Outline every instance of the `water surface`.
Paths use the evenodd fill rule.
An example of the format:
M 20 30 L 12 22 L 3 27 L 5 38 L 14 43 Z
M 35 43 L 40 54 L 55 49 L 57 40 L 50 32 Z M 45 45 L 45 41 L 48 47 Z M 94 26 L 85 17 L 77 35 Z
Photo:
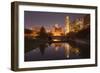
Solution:
M 70 42 L 72 43 L 64 42 L 56 42 L 46 43 L 40 42 L 42 43 L 37 43 L 35 44 L 39 46 L 32 48 L 33 49 L 25 53 L 25 57 L 24 60 L 27 61 L 34 61 L 49 60 L 57 60 L 72 59 L 83 59 L 90 58 L 90 48 L 89 44 L 82 44 L 76 43 Z

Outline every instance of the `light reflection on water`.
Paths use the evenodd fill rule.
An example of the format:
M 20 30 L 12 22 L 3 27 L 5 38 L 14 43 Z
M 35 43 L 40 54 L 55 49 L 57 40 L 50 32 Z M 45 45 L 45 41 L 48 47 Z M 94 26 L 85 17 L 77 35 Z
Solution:
M 30 51 L 25 54 L 25 61 L 32 61 L 47 60 L 54 60 L 69 59 L 75 59 L 86 58 L 90 58 L 90 55 L 89 46 L 85 46 L 87 45 L 83 46 L 77 45 L 78 46 L 70 44 L 66 42 L 67 43 L 58 42 L 56 43 L 43 43 L 39 44 L 39 46 L 35 48 L 32 48 L 34 49 Z
M 75 55 L 79 55 L 80 51 L 79 48 L 74 48 L 68 43 L 52 43 L 51 46 L 52 47 L 55 49 L 55 52 L 60 51 L 58 50 L 63 48 L 64 49 L 64 53 L 66 57 L 67 58 L 71 57 L 69 56 L 73 54 Z

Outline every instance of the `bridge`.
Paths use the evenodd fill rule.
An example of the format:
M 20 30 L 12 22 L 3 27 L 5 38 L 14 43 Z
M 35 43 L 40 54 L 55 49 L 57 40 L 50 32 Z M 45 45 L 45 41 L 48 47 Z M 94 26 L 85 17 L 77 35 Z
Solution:
M 67 41 L 67 37 L 63 36 L 51 36 L 52 40 L 55 41 L 61 41 L 59 42 Z

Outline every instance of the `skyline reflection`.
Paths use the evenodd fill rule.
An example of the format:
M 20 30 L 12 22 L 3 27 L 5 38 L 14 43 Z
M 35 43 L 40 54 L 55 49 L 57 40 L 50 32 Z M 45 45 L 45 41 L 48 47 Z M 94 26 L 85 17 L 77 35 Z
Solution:
M 47 60 L 54 60 L 69 59 L 79 59 L 90 58 L 90 56 L 85 56 L 84 54 L 84 50 L 83 52 L 84 49 L 86 53 L 85 54 L 89 54 L 89 51 L 86 52 L 87 49 L 89 49 L 89 47 L 83 47 L 85 46 L 78 47 L 74 45 L 73 47 L 71 44 L 67 43 L 50 43 L 52 44 L 46 43 L 45 44 L 43 43 L 41 44 L 39 44 L 39 46 L 30 51 L 25 54 L 25 61 L 32 61 Z

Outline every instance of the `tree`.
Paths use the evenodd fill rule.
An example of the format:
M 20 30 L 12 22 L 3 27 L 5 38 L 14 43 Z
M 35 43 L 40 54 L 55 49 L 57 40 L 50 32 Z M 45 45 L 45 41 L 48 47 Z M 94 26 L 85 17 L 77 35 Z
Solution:
M 48 37 L 48 34 L 43 26 L 40 28 L 40 32 L 38 32 L 38 37 L 42 39 L 43 37 L 44 39 Z

